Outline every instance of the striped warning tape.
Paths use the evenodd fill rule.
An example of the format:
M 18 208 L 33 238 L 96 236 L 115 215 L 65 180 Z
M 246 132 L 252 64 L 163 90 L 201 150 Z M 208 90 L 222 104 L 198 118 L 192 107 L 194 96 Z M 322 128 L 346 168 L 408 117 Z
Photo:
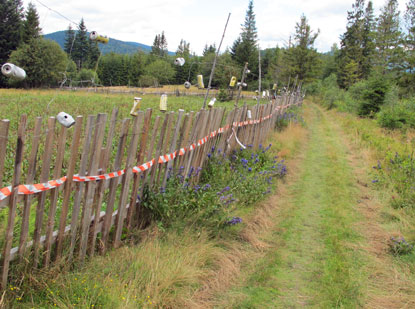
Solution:
M 196 143 L 191 144 L 188 148 L 183 148 L 170 154 L 163 155 L 159 157 L 158 161 L 159 165 L 175 159 L 177 155 L 182 156 L 186 154 L 187 152 L 192 151 L 206 143 L 209 139 L 225 132 L 231 128 L 230 124 L 218 129 L 201 139 Z M 18 186 L 18 194 L 25 195 L 29 195 L 53 189 L 59 187 L 67 180 L 66 176 L 56 180 L 52 180 L 45 183 L 35 184 L 26 184 Z M 123 170 L 95 176 L 85 176 L 73 175 L 73 181 L 78 182 L 85 182 L 101 180 L 106 180 L 119 177 L 125 174 L 126 170 L 124 168 Z M 260 119 L 241 122 L 234 122 L 232 125 L 233 129 L 232 129 L 235 134 L 234 127 L 241 127 L 249 125 L 258 124 L 273 117 L 275 113 L 282 109 L 288 108 L 291 105 L 287 105 L 283 106 L 277 106 L 271 114 Z M 139 173 L 148 170 L 155 164 L 156 160 L 154 159 L 139 166 L 132 167 L 133 173 Z M 0 202 L 12 194 L 12 186 L 8 186 L 0 189 Z

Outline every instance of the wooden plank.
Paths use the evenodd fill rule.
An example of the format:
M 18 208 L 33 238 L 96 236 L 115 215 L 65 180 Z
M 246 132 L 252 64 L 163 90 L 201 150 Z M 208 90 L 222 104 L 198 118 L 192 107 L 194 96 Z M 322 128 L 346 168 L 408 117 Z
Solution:
M 18 131 L 15 160 L 13 177 L 12 184 L 12 192 L 9 204 L 8 222 L 5 236 L 5 240 L 2 257 L 3 259 L 2 263 L 1 282 L 1 287 L 4 291 L 7 286 L 9 269 L 10 263 L 10 251 L 12 246 L 17 204 L 18 186 L 20 181 L 23 157 L 26 127 L 27 123 L 27 115 L 21 115 Z
M 31 152 L 29 156 L 29 163 L 27 175 L 25 182 L 28 184 L 32 184 L 34 181 L 36 170 L 37 157 L 42 126 L 42 117 L 37 117 L 35 121 L 34 131 L 33 135 Z M 24 200 L 23 213 L 21 225 L 20 239 L 18 253 L 20 257 L 20 262 L 24 262 L 23 258 L 25 254 L 26 243 L 28 235 L 29 229 L 29 221 L 32 195 L 25 195 Z
M 67 173 L 67 180 L 64 186 L 64 193 L 61 213 L 58 232 L 57 236 L 56 257 L 56 261 L 58 261 L 62 255 L 64 235 L 69 207 L 70 198 L 72 190 L 74 172 L 78 157 L 79 146 L 80 142 L 80 134 L 81 136 L 83 117 L 79 115 L 76 119 L 76 121 L 74 129 L 74 133 L 71 146 L 71 156 L 69 162 Z
M 170 112 L 166 114 L 161 128 L 158 142 L 155 155 L 154 157 L 155 161 L 152 168 L 150 172 L 151 176 L 150 179 L 150 186 L 154 186 L 155 182 L 156 173 L 158 169 L 159 165 L 158 161 L 159 157 L 162 153 L 164 138 L 165 137 L 168 124 L 170 116 Z
M 133 176 L 133 186 L 129 204 L 128 212 L 127 216 L 126 223 L 127 230 L 130 230 L 132 227 L 136 212 L 137 208 L 137 195 L 140 183 L 140 178 L 141 180 L 142 173 L 135 173 Z M 151 121 L 152 109 L 147 109 L 146 113 L 144 117 L 144 123 L 141 135 L 140 145 L 136 160 L 136 165 L 138 166 L 144 163 L 144 157 L 149 133 L 150 125 Z
M 86 184 L 85 200 L 83 210 L 83 215 L 81 225 L 79 258 L 82 263 L 84 261 L 87 249 L 90 225 L 91 223 L 92 207 L 94 199 L 94 195 L 97 183 L 96 181 L 91 181 Z M 107 118 L 107 114 L 100 113 L 97 117 L 95 128 L 95 132 L 94 136 L 93 145 L 90 152 L 90 167 L 87 175 L 93 176 L 98 174 L 98 168 L 100 156 L 104 135 Z
M 79 223 L 79 219 L 80 207 L 81 199 L 85 183 L 81 182 L 76 185 L 73 204 L 71 222 L 71 239 L 69 252 L 68 257 L 68 261 L 71 262 L 72 260 L 75 247 L 76 243 L 77 233 Z M 88 115 L 85 131 L 85 134 L 80 164 L 78 172 L 79 176 L 85 176 L 87 168 L 88 158 L 89 151 L 92 137 L 93 128 L 93 124 L 95 117 L 94 115 Z
M 174 112 L 170 112 L 166 133 L 163 143 L 162 148 L 160 155 L 164 155 L 168 154 L 168 148 L 172 134 L 171 134 L 173 122 L 175 117 Z M 158 165 L 158 173 L 156 183 L 156 185 L 157 189 L 160 185 L 160 183 L 162 172 L 162 171 L 166 169 L 166 163 L 162 163 Z
M 34 255 L 33 265 L 35 268 L 38 267 L 39 262 L 40 246 L 40 239 L 42 232 L 43 221 L 45 205 L 45 202 L 47 191 L 38 194 L 38 202 L 36 210 L 35 226 L 33 239 L 34 243 L 33 247 Z M 49 180 L 50 166 L 51 158 L 53 150 L 53 142 L 55 129 L 56 119 L 55 117 L 50 117 L 48 120 L 47 136 L 46 137 L 43 157 L 42 160 L 42 166 L 40 178 L 41 183 L 47 182 Z
M 9 130 L 10 122 L 8 119 L 2 119 L 4 120 L 0 120 L 0 188 L 4 187 L 3 186 L 4 169 L 4 165 L 6 154 L 8 138 L 8 134 Z
M 102 231 L 102 252 L 106 252 L 108 245 L 109 233 L 111 226 L 111 218 L 112 218 L 115 200 L 118 181 L 118 177 L 110 179 L 109 192 L 107 203 L 106 212 L 104 219 Z M 126 142 L 129 129 L 130 119 L 122 119 L 121 130 L 118 145 L 117 151 L 113 166 L 114 171 L 120 170 L 124 154 L 124 150 Z
M 101 159 L 99 165 L 101 172 L 98 174 L 105 174 L 109 163 L 110 154 L 112 150 L 112 143 L 115 132 L 116 119 L 118 114 L 118 109 L 114 108 L 112 112 L 110 123 L 110 126 L 108 134 L 105 148 L 102 148 L 101 155 Z M 98 181 L 97 187 L 94 198 L 93 207 L 93 212 L 96 218 L 101 211 L 105 190 L 110 182 L 106 180 Z M 91 256 L 95 253 L 97 231 L 96 231 L 98 222 L 94 219 L 90 234 L 89 255 Z
M 157 116 L 154 123 L 151 136 L 152 136 L 147 153 L 147 156 L 145 161 L 148 162 L 153 158 L 153 153 L 158 130 L 159 129 L 161 117 Z M 144 209 L 141 204 L 140 200 L 137 204 L 137 211 L 136 216 L 137 220 L 137 224 L 139 228 L 144 226 L 146 223 L 146 219 L 144 215 Z M 143 197 L 143 193 L 146 186 L 147 186 L 148 176 L 150 173 L 153 167 L 151 167 L 151 168 L 143 172 L 142 179 L 142 183 L 139 195 L 141 197 Z
M 130 187 L 130 183 L 132 176 L 132 170 L 136 156 L 137 148 L 140 134 L 143 122 L 144 112 L 139 112 L 137 117 L 135 118 L 132 130 L 132 140 L 131 138 L 126 164 L 126 171 L 122 181 L 121 195 L 120 196 L 118 206 L 118 211 L 115 228 L 114 247 L 117 248 L 121 245 L 121 236 L 124 223 L 127 202 L 128 198 L 128 194 Z
M 185 110 L 179 109 L 178 115 L 175 128 L 173 133 L 172 140 L 170 144 L 169 153 L 172 153 L 177 150 L 177 141 L 179 136 L 179 132 L 181 127 L 181 123 L 184 111 Z M 174 161 L 173 159 L 166 164 L 165 165 L 163 182 L 162 183 L 162 187 L 165 187 L 166 185 L 168 174 L 172 169 Z M 178 152 L 177 155 L 178 157 Z
M 194 122 L 193 129 L 192 127 L 192 132 L 189 145 L 190 144 L 197 144 L 201 129 L 201 124 L 205 116 L 205 112 L 203 109 L 196 114 L 196 119 Z M 197 145 L 195 150 L 191 151 L 186 155 L 184 165 L 185 166 L 184 171 L 184 176 L 185 178 L 189 175 L 195 155 L 195 153 L 197 150 Z
M 188 143 L 189 135 L 192 123 L 194 113 L 193 111 L 191 112 L 186 114 L 184 118 L 180 136 L 178 141 L 179 149 L 189 147 Z M 183 158 L 184 160 L 184 155 L 178 157 L 178 159 L 174 160 L 174 168 L 176 171 L 178 167 L 182 166 Z
M 44 267 L 49 267 L 51 255 L 52 243 L 52 234 L 54 230 L 55 220 L 56 215 L 57 203 L 59 192 L 57 188 L 52 189 L 50 201 L 51 203 L 49 207 L 49 215 L 46 230 L 45 252 L 44 255 Z M 67 128 L 62 125 L 58 139 L 58 144 L 54 170 L 53 179 L 60 179 L 61 175 L 62 166 L 64 158 L 66 142 Z

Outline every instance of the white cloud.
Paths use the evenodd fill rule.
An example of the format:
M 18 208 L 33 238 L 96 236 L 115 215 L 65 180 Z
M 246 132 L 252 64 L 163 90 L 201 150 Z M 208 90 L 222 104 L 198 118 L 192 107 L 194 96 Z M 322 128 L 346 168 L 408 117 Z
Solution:
M 243 22 L 248 4 L 248 0 L 243 1 L 233 0 L 213 0 L 209 1 L 193 0 L 152 0 L 144 1 L 124 0 L 120 1 L 106 0 L 74 0 L 70 1 L 46 0 L 41 0 L 41 2 L 77 23 L 83 17 L 89 30 L 95 30 L 101 33 L 120 40 L 131 41 L 152 45 L 155 35 L 165 31 L 169 49 L 174 52 L 182 38 L 190 43 L 191 49 L 200 54 L 205 44 L 219 43 L 228 13 L 232 13 L 225 38 L 223 48 L 230 46 L 240 33 L 240 26 Z M 303 0 L 254 0 L 254 10 L 256 17 L 259 40 L 262 48 L 273 47 L 277 44 L 283 46 L 287 44 L 290 36 L 294 33 L 296 24 L 304 12 L 313 30 L 320 29 L 320 34 L 315 45 L 319 51 L 328 51 L 332 45 L 339 42 L 339 37 L 345 30 L 347 13 L 352 7 L 353 0 L 321 0 L 317 1 Z M 39 12 L 41 25 L 44 33 L 67 29 L 69 22 L 57 14 L 46 9 L 38 1 L 33 0 Z M 384 0 L 375 0 L 374 5 L 377 13 L 384 4 Z M 405 8 L 405 2 L 401 0 L 400 6 L 402 12 Z M 31 0 L 24 0 L 25 6 Z

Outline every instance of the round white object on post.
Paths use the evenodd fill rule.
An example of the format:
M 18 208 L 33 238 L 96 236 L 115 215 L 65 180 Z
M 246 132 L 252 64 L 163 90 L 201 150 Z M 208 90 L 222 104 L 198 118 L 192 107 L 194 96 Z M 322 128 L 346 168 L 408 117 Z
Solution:
M 11 63 L 6 63 L 2 66 L 1 70 L 2 74 L 7 77 L 13 78 L 18 80 L 22 80 L 26 78 L 26 72 L 21 68 Z
M 60 112 L 57 116 L 57 119 L 59 123 L 63 126 L 67 128 L 69 128 L 75 124 L 75 122 L 74 118 L 70 115 L 64 112 Z
M 179 66 L 183 66 L 185 63 L 185 59 L 183 58 L 176 58 L 174 62 L 175 65 Z
M 184 86 L 187 90 L 188 89 L 191 87 L 191 83 L 188 81 L 187 80 L 184 84 Z
M 211 108 L 213 107 L 216 101 L 216 98 L 212 98 L 210 102 L 208 103 L 208 107 Z

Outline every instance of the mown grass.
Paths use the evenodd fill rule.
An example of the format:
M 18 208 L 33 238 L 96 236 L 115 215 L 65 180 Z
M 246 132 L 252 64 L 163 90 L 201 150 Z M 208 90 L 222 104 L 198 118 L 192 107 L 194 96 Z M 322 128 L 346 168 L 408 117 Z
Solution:
M 297 168 L 300 174 L 295 177 L 295 182 L 288 185 L 288 194 L 280 203 L 275 226 L 266 238 L 271 247 L 263 258 L 248 264 L 246 271 L 250 274 L 239 286 L 221 297 L 220 307 L 245 308 L 286 308 L 310 306 L 321 308 L 333 308 L 342 307 L 353 308 L 361 306 L 363 302 L 363 290 L 365 274 L 362 270 L 365 261 L 360 252 L 354 249 L 362 239 L 352 225 L 359 220 L 352 206 L 357 194 L 353 181 L 353 176 L 345 155 L 346 151 L 337 133 L 329 122 L 319 110 L 314 107 L 308 109 L 306 119 L 309 130 L 309 147 L 299 155 L 303 160 Z

